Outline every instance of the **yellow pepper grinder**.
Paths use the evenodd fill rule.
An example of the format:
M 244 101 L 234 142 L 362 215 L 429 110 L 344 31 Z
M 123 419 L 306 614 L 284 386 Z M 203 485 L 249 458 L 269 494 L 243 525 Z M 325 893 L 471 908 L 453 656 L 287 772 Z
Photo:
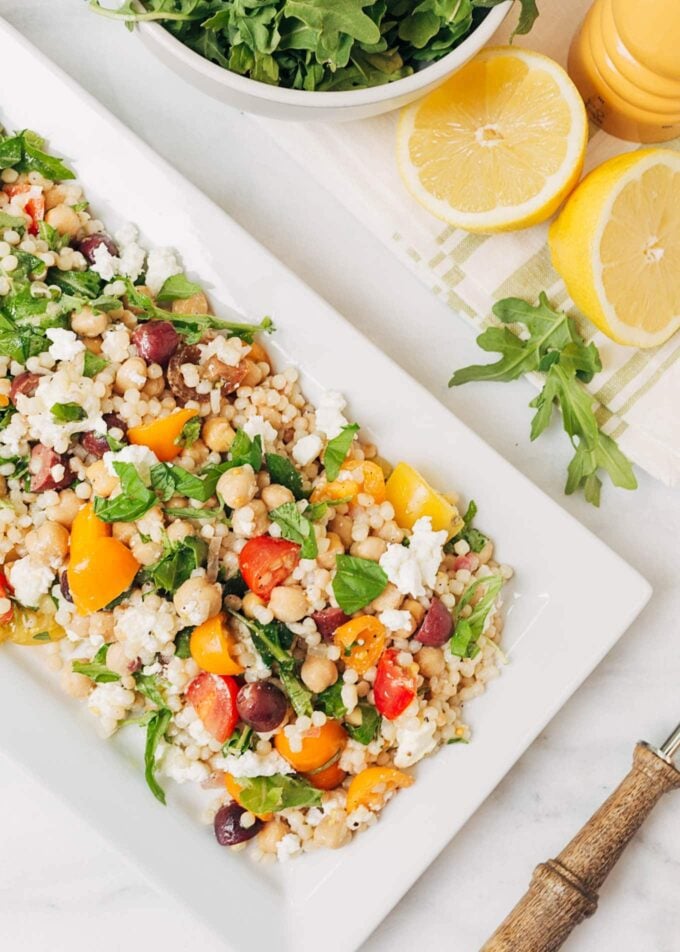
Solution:
M 595 0 L 571 46 L 568 62 L 568 71 L 583 97 L 591 120 L 610 134 L 623 139 L 645 143 L 663 142 L 680 135 L 680 0 Z

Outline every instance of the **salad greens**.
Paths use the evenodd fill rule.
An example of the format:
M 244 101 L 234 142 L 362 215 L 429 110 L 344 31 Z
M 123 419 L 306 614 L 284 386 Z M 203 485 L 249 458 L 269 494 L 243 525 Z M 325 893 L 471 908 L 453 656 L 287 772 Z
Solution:
M 166 802 L 165 794 L 155 775 L 157 765 L 156 760 L 156 753 L 159 745 L 164 738 L 172 717 L 172 712 L 166 708 L 161 708 L 152 715 L 146 724 L 147 729 L 144 760 L 145 760 L 145 776 L 147 784 L 156 798 L 165 806 Z
M 456 543 L 462 540 L 467 542 L 472 552 L 477 553 L 481 552 L 489 539 L 477 529 L 473 527 L 472 523 L 478 511 L 478 508 L 474 500 L 471 500 L 463 517 L 464 525 L 460 532 L 451 538 L 444 547 L 444 551 L 448 553 L 454 552 Z
M 326 449 L 323 456 L 323 463 L 325 468 L 326 476 L 329 482 L 336 479 L 347 456 L 347 454 L 356 434 L 360 428 L 357 423 L 344 426 L 339 434 L 328 442 Z
M 126 0 L 116 11 L 106 8 L 97 0 L 90 0 L 90 7 L 99 14 L 124 21 L 129 28 L 137 22 L 157 21 L 189 48 L 222 67 L 261 82 L 307 91 L 340 91 L 380 85 L 408 76 L 448 54 L 478 26 L 490 9 L 504 0 L 355 0 Z M 520 17 L 514 33 L 528 34 L 538 14 L 536 0 L 520 0 Z
M 484 578 L 477 579 L 467 590 L 456 606 L 453 613 L 454 625 L 454 632 L 449 643 L 451 653 L 462 658 L 474 658 L 479 651 L 478 640 L 483 632 L 486 619 L 495 604 L 498 595 L 504 583 L 502 576 L 498 575 L 491 575 Z M 484 587 L 484 593 L 474 606 L 469 616 L 465 618 L 461 617 L 462 610 L 467 606 L 480 588 Z
M 269 518 L 279 526 L 281 530 L 282 537 L 301 545 L 300 555 L 304 559 L 315 559 L 318 553 L 318 547 L 313 525 L 308 517 L 306 511 L 300 512 L 294 502 L 288 502 L 270 511 Z
M 95 683 L 111 683 L 120 680 L 120 675 L 106 667 L 106 659 L 109 647 L 109 644 L 104 644 L 99 649 L 90 662 L 76 661 L 72 661 L 72 671 L 90 678 Z
M 322 803 L 322 792 L 300 777 L 276 774 L 268 777 L 239 778 L 239 801 L 244 808 L 257 815 L 278 812 L 285 809 L 318 806 Z
M 64 180 L 76 178 L 74 174 L 59 158 L 50 155 L 43 151 L 44 141 L 40 136 L 30 130 L 3 136 L 0 128 L 0 168 L 13 168 L 18 172 L 27 172 L 36 171 L 46 178 L 54 180 Z
M 531 440 L 536 439 L 549 425 L 555 404 L 561 409 L 563 426 L 576 452 L 569 465 L 565 493 L 570 494 L 583 487 L 586 500 L 595 506 L 599 506 L 602 483 L 598 470 L 606 470 L 615 486 L 632 490 L 638 485 L 630 462 L 612 438 L 601 432 L 593 406 L 595 400 L 584 387 L 602 367 L 595 343 L 585 344 L 573 319 L 551 307 L 543 291 L 536 307 L 518 298 L 506 298 L 494 304 L 493 313 L 505 325 L 488 327 L 476 340 L 482 350 L 501 353 L 500 360 L 491 364 L 470 366 L 456 371 L 449 382 L 450 387 L 477 380 L 511 381 L 528 372 L 539 371 L 546 375 L 543 390 L 529 403 L 536 411 L 531 424 Z M 521 338 L 506 325 L 523 324 Z
M 336 572 L 332 584 L 334 594 L 339 606 L 345 613 L 350 615 L 360 610 L 380 595 L 387 585 L 388 579 L 386 574 L 379 564 L 373 561 L 353 556 L 339 555 L 336 558 Z
M 303 483 L 301 475 L 287 458 L 278 454 L 271 453 L 267 453 L 265 457 L 265 463 L 271 477 L 273 483 L 279 484 L 289 489 L 298 500 L 303 498 L 307 495 L 303 488 Z
M 204 540 L 194 536 L 190 536 L 182 540 L 175 542 L 165 541 L 163 554 L 158 561 L 146 567 L 142 573 L 144 581 L 150 581 L 157 592 L 168 595 L 173 595 L 181 585 L 191 577 L 193 571 L 201 566 L 207 555 L 207 545 Z

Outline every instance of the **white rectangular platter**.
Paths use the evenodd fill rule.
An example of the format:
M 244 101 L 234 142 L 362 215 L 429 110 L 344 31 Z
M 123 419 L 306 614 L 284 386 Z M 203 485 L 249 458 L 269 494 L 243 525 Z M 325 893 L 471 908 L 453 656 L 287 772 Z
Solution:
M 0 119 L 8 128 L 32 128 L 46 136 L 52 149 L 73 164 L 98 217 L 114 227 L 127 220 L 137 222 L 147 243 L 177 246 L 190 273 L 208 287 L 218 315 L 222 304 L 235 307 L 250 317 L 272 314 L 279 329 L 272 346 L 277 361 L 299 365 L 309 396 L 315 400 L 321 387 L 342 390 L 350 400 L 351 418 L 359 420 L 389 460 L 408 459 L 441 489 L 457 489 L 466 500 L 473 496 L 480 507 L 480 526 L 493 533 L 502 560 L 515 566 L 516 576 L 507 595 L 508 616 L 505 643 L 511 662 L 486 695 L 467 708 L 475 731 L 472 745 L 449 747 L 417 768 L 417 783 L 391 803 L 379 823 L 339 852 L 322 851 L 279 867 L 261 866 L 216 845 L 211 830 L 197 823 L 185 795 L 173 786 L 166 810 L 148 794 L 139 760 L 122 742 L 102 742 L 81 707 L 61 694 L 35 660 L 40 649 L 1 650 L 0 747 L 28 767 L 160 885 L 168 888 L 239 952 L 275 948 L 285 952 L 317 952 L 322 935 L 324 952 L 355 950 L 487 796 L 570 695 L 590 673 L 640 611 L 651 593 L 645 580 L 500 457 L 201 194 L 0 19 L 0 61 L 5 75 L 15 77 L 0 96 Z

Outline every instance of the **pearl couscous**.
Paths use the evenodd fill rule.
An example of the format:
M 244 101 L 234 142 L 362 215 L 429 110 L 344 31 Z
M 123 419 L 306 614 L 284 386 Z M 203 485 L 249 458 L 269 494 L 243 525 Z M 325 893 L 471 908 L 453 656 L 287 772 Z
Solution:
M 502 585 L 513 573 L 494 559 L 493 543 L 473 526 L 474 503 L 461 518 L 454 497 L 437 492 L 406 462 L 392 468 L 360 434 L 340 393 L 326 393 L 314 407 L 302 394 L 296 368 L 275 368 L 261 338 L 272 324 L 233 324 L 212 314 L 204 289 L 187 278 L 174 249 L 146 249 L 131 224 L 110 235 L 92 213 L 71 172 L 31 132 L 0 138 L 0 311 L 0 641 L 43 647 L 67 692 L 87 705 L 103 735 L 142 728 L 146 733 L 145 772 L 150 791 L 164 804 L 166 778 L 222 791 L 211 817 L 218 843 L 235 848 L 252 839 L 253 857 L 285 859 L 316 848 L 341 846 L 373 823 L 395 792 L 414 783 L 411 767 L 440 746 L 470 741 L 462 707 L 499 674 Z

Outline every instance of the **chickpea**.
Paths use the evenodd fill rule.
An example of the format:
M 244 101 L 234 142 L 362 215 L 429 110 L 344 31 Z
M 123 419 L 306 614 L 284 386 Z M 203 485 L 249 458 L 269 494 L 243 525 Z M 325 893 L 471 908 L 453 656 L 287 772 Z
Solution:
M 70 528 L 78 512 L 82 505 L 82 502 L 72 490 L 66 489 L 60 493 L 59 502 L 45 510 L 48 519 Z
M 89 678 L 84 675 L 71 671 L 68 667 L 64 667 L 60 677 L 62 686 L 64 690 L 69 696 L 80 699 L 86 698 L 91 692 L 93 687 L 93 683 Z
M 147 380 L 142 391 L 145 397 L 149 398 L 158 397 L 165 390 L 165 380 L 163 376 Z
M 125 544 L 129 545 L 136 534 L 137 531 L 133 523 L 121 522 L 116 522 L 112 524 L 112 536 Z
M 386 542 L 379 538 L 369 536 L 367 539 L 356 542 L 350 547 L 350 553 L 354 556 L 377 562 L 386 550 L 387 546 Z
M 89 465 L 85 470 L 85 474 L 91 485 L 94 493 L 99 496 L 108 498 L 120 484 L 118 478 L 110 473 L 103 459 L 100 459 Z
M 108 326 L 109 320 L 108 316 L 105 312 L 93 310 L 90 306 L 83 306 L 82 309 L 74 314 L 71 319 L 71 327 L 73 331 L 82 336 L 92 338 L 102 335 Z
M 48 210 L 45 216 L 45 221 L 62 235 L 67 235 L 71 237 L 75 237 L 81 229 L 81 223 L 78 214 L 69 206 L 65 204 L 59 204 Z
M 174 594 L 173 603 L 182 620 L 191 625 L 199 625 L 219 613 L 222 606 L 222 592 L 219 584 L 208 582 L 204 577 L 194 577 L 184 582 Z
M 278 842 L 289 832 L 289 828 L 285 822 L 279 819 L 275 819 L 265 824 L 257 838 L 257 844 L 262 852 L 268 854 L 275 854 L 277 849 Z
M 211 451 L 222 453 L 227 452 L 230 448 L 235 437 L 235 432 L 226 418 L 220 417 L 213 417 L 205 421 L 202 428 L 202 439 Z
M 162 544 L 151 541 L 147 542 L 142 542 L 140 537 L 140 542 L 133 542 L 131 548 L 133 554 L 135 558 L 140 564 L 145 566 L 150 565 L 159 560 L 163 553 L 163 548 Z
M 194 534 L 194 530 L 190 523 L 184 520 L 176 519 L 167 527 L 167 535 L 170 542 L 178 542 Z
M 120 394 L 124 394 L 126 390 L 131 389 L 139 390 L 146 384 L 147 378 L 146 374 L 147 366 L 145 361 L 139 357 L 132 357 L 125 360 L 118 370 L 116 376 L 114 386 L 115 390 Z
M 345 549 L 348 549 L 352 544 L 352 519 L 348 515 L 336 514 L 329 524 L 329 528 L 339 537 Z
M 301 677 L 304 683 L 313 693 L 318 694 L 335 683 L 338 678 L 338 670 L 335 664 L 328 658 L 321 656 L 309 655 L 303 664 L 301 670 Z
M 64 185 L 55 185 L 44 191 L 45 205 L 46 209 L 50 210 L 59 205 L 66 203 L 67 194 Z
M 403 596 L 392 582 L 388 584 L 382 593 L 370 603 L 370 607 L 377 613 L 391 609 L 399 609 L 403 600 Z
M 242 610 L 245 616 L 251 618 L 256 618 L 257 609 L 264 607 L 264 601 L 253 592 L 247 592 L 244 596 L 242 602 Z
M 309 610 L 309 605 L 305 594 L 300 586 L 277 586 L 272 591 L 270 598 L 269 607 L 276 619 L 285 622 L 296 622 L 305 617 Z
M 31 530 L 27 535 L 25 541 L 27 551 L 34 560 L 44 565 L 55 567 L 60 564 L 68 551 L 69 541 L 69 534 L 67 529 L 61 524 L 54 522 L 45 522 L 39 528 Z
M 439 648 L 425 646 L 414 656 L 424 677 L 431 678 L 443 674 L 446 666 L 443 651 Z
M 286 503 L 293 502 L 295 497 L 289 489 L 279 484 L 270 484 L 262 489 L 261 494 L 261 498 L 268 510 L 272 510 Z
M 229 508 L 236 509 L 246 505 L 255 495 L 257 491 L 257 485 L 254 472 L 251 465 L 248 464 L 225 471 L 217 482 L 216 491 L 218 495 Z
M 346 814 L 343 812 L 338 812 L 325 817 L 314 830 L 313 839 L 315 845 L 322 847 L 333 849 L 341 847 L 347 843 L 351 836 L 350 832 L 346 825 Z
M 329 543 L 327 550 L 318 556 L 317 560 L 320 566 L 325 569 L 330 571 L 335 567 L 336 561 L 336 555 L 344 553 L 345 549 L 340 537 L 333 531 L 327 533 L 326 537 Z
M 209 304 L 206 296 L 201 290 L 187 298 L 173 301 L 171 308 L 172 313 L 181 315 L 204 314 L 209 313 Z
M 425 608 L 416 600 L 412 598 L 407 598 L 402 605 L 402 609 L 410 612 L 414 620 L 416 626 L 421 624 L 425 615 Z

